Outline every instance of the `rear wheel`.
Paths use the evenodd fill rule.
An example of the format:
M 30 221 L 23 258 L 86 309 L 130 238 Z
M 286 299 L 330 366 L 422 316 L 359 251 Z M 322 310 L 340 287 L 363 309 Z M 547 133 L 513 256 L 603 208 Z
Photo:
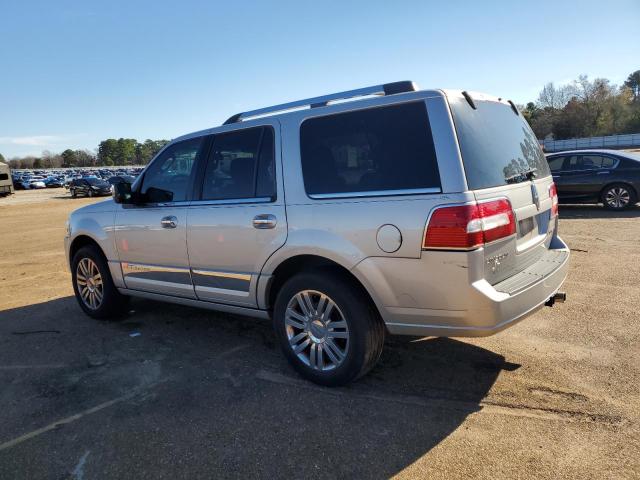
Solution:
M 74 292 L 78 303 L 85 313 L 94 318 L 103 319 L 116 317 L 122 314 L 125 310 L 128 298 L 117 291 L 110 274 L 107 263 L 102 253 L 96 246 L 89 245 L 80 248 L 73 258 L 71 267 Z
M 626 185 L 622 184 L 615 184 L 609 186 L 603 191 L 602 198 L 603 205 L 607 208 L 613 210 L 622 210 L 631 206 L 638 202 L 634 191 Z
M 344 385 L 364 375 L 375 365 L 383 348 L 385 329 L 374 307 L 364 293 L 342 277 L 329 272 L 325 273 L 300 273 L 287 281 L 278 294 L 274 310 L 274 328 L 283 352 L 296 371 L 306 378 L 321 385 L 332 386 Z

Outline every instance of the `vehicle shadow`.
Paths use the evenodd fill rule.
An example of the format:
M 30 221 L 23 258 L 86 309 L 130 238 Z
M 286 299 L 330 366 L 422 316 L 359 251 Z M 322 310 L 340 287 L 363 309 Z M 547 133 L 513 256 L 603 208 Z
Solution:
M 21 444 L 23 463 L 18 466 L 26 477 L 44 467 L 53 478 L 66 473 L 44 463 L 50 452 L 77 463 L 78 453 L 91 448 L 92 466 L 107 478 L 125 470 L 137 476 L 214 477 L 235 476 L 388 478 L 420 459 L 459 427 L 469 415 L 482 409 L 481 403 L 502 371 L 518 368 L 497 354 L 458 340 L 390 338 L 377 367 L 365 377 L 347 387 L 328 389 L 304 381 L 294 373 L 278 350 L 269 322 L 137 299 L 131 302 L 131 311 L 119 322 L 102 322 L 85 317 L 71 296 L 60 299 L 0 312 L 0 377 L 7 385 L 0 393 L 0 403 L 12 406 L 0 411 L 0 445 L 23 434 L 139 390 L 140 394 L 64 426 L 65 434 L 47 433 Z M 5 473 L 2 466 L 12 449 L 0 452 L 0 478 Z
M 609 210 L 598 204 L 559 204 L 559 210 L 560 218 L 573 219 L 591 218 L 595 219 L 618 218 L 636 218 L 640 217 L 640 205 L 635 205 L 624 210 L 618 211 Z

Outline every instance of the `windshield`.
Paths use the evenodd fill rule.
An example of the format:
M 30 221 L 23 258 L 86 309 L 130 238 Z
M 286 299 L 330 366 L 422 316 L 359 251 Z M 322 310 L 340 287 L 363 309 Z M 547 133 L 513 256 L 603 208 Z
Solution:
M 463 97 L 449 99 L 457 133 L 469 189 L 474 190 L 521 182 L 550 175 L 546 159 L 533 132 L 521 115 L 516 115 L 510 106 L 502 103 L 490 101 L 475 101 L 476 107 L 475 111 Z

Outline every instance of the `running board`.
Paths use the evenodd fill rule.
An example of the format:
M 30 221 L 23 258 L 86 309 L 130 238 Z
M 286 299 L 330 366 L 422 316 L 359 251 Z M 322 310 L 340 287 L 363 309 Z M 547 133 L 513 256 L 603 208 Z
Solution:
M 270 319 L 269 311 L 252 308 L 203 301 L 194 299 L 179 297 L 123 288 L 116 288 L 120 293 L 124 295 L 137 297 L 152 300 L 177 304 L 199 308 L 221 312 L 264 319 Z

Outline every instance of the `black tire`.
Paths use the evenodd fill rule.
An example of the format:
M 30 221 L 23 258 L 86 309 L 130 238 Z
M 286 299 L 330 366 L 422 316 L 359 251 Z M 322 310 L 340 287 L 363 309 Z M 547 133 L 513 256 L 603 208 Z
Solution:
M 620 183 L 616 183 L 607 186 L 602 192 L 601 199 L 604 207 L 610 210 L 614 210 L 620 211 L 635 205 L 638 201 L 637 195 L 633 188 L 628 185 Z M 620 204 L 614 200 L 612 202 L 610 195 L 613 195 L 620 194 L 621 191 L 627 192 L 628 198 L 628 202 L 624 204 Z M 625 198 L 624 195 L 617 198 Z
M 329 270 L 320 269 L 313 272 L 297 274 L 285 282 L 277 295 L 273 317 L 275 333 L 284 355 L 295 370 L 306 379 L 318 384 L 331 387 L 344 385 L 365 375 L 377 362 L 382 351 L 386 330 L 374 305 L 364 292 L 347 279 Z M 300 292 L 306 290 L 318 292 L 328 296 L 335 304 L 347 323 L 349 339 L 345 357 L 340 364 L 331 370 L 325 371 L 313 368 L 300 359 L 289 343 L 285 316 L 289 303 Z
M 87 245 L 79 249 L 74 256 L 71 263 L 72 281 L 75 295 L 78 302 L 83 311 L 88 315 L 97 319 L 115 319 L 121 316 L 125 312 L 129 297 L 120 294 L 114 284 L 105 258 L 99 248 L 93 245 Z M 78 276 L 78 265 L 84 259 L 90 259 L 96 266 L 102 279 L 102 300 L 97 308 L 92 308 L 84 302 L 81 296 L 77 280 Z

